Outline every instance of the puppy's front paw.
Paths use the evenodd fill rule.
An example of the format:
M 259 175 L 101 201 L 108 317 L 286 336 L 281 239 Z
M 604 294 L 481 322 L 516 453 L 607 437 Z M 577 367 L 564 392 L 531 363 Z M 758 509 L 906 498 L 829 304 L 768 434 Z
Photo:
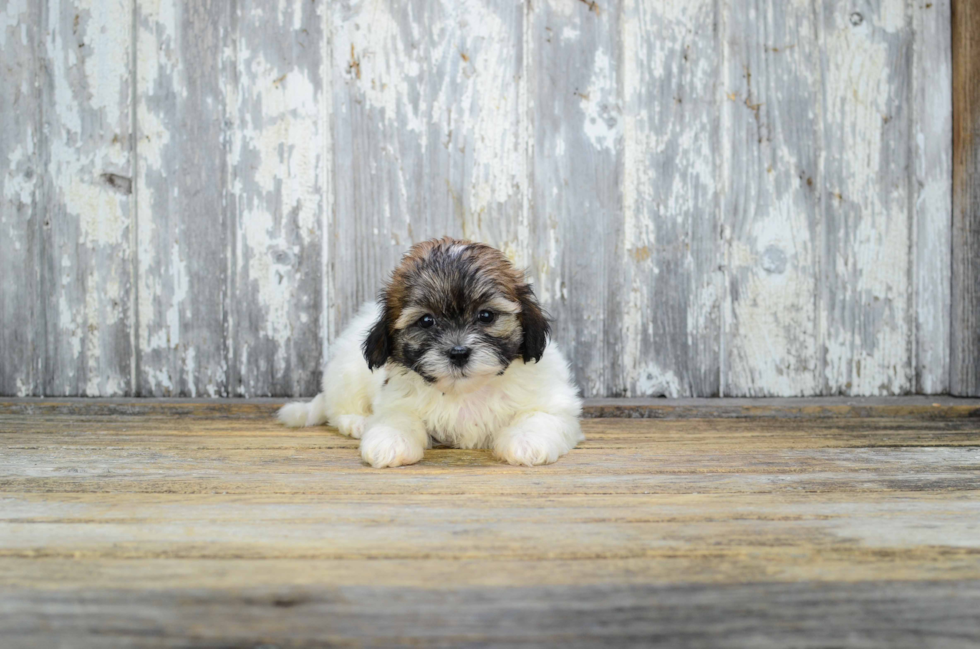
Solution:
M 366 421 L 366 417 L 359 415 L 340 415 L 330 422 L 335 425 L 341 434 L 357 439 L 361 438 L 363 434 Z
M 392 467 L 414 464 L 422 459 L 424 452 L 423 446 L 409 436 L 397 429 L 386 425 L 376 425 L 365 432 L 361 441 L 360 449 L 363 460 L 375 468 Z
M 519 427 L 514 429 L 507 435 L 497 440 L 494 446 L 494 456 L 512 465 L 525 466 L 532 466 L 552 463 L 569 451 L 569 447 L 554 435 L 525 429 Z

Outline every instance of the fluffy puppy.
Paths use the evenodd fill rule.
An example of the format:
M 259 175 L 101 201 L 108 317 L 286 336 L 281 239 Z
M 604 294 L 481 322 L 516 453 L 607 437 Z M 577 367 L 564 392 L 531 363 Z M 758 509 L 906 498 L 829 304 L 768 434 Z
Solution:
M 405 255 L 375 304 L 367 304 L 336 342 L 323 379 L 323 390 L 312 402 L 287 404 L 279 412 L 279 419 L 288 426 L 311 426 L 329 422 L 344 434 L 361 439 L 360 452 L 365 461 L 375 467 L 392 467 L 417 463 L 434 442 L 457 448 L 490 448 L 499 459 L 515 465 L 536 465 L 554 462 L 584 439 L 579 426 L 581 403 L 564 358 L 549 340 L 550 327 L 523 275 L 497 250 L 484 244 L 446 238 L 418 243 Z

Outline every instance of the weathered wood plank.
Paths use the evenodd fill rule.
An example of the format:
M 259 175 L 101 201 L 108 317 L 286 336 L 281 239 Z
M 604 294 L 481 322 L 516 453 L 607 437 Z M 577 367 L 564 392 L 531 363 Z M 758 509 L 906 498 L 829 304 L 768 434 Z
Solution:
M 713 418 L 744 417 L 815 418 L 842 417 L 905 417 L 929 419 L 930 418 L 980 417 L 980 403 L 976 400 L 934 396 L 930 397 L 862 397 L 858 398 L 826 397 L 774 398 L 753 399 L 747 398 L 721 398 L 664 400 L 658 399 L 590 399 L 585 401 L 583 416 L 589 418 L 612 417 L 643 418 L 681 418 L 690 417 Z
M 526 100 L 523 36 L 524 5 L 516 0 L 485 2 L 438 2 L 396 5 L 366 0 L 333 4 L 334 163 L 336 204 L 327 253 L 334 292 L 331 308 L 332 336 L 339 332 L 364 301 L 372 300 L 402 253 L 414 242 L 445 234 L 479 239 L 500 247 L 519 264 L 527 264 L 529 247 L 527 217 L 523 208 L 527 183 L 522 105 Z
M 811 586 L 836 581 L 858 587 L 863 582 L 916 576 L 944 583 L 951 591 L 960 587 L 950 568 L 964 569 L 963 579 L 970 579 L 976 564 L 966 552 L 955 558 L 946 552 L 906 554 L 900 564 L 889 551 L 862 552 L 862 562 L 849 561 L 845 551 L 820 565 L 792 558 L 793 549 L 788 552 L 770 551 L 743 553 L 690 552 L 687 556 L 664 556 L 655 561 L 642 557 L 629 558 L 501 560 L 426 558 L 404 559 L 322 559 L 236 558 L 231 565 L 228 558 L 178 558 L 150 561 L 90 558 L 79 560 L 51 557 L 32 559 L 0 557 L 0 571 L 3 587 L 23 593 L 40 591 L 80 596 L 82 589 L 103 591 L 143 589 L 143 582 L 154 584 L 160 593 L 183 589 L 206 590 L 216 596 L 222 592 L 249 590 L 260 600 L 286 592 L 300 593 L 311 587 L 341 588 L 365 584 L 365 579 L 385 575 L 381 584 L 388 587 L 432 589 L 434 583 L 460 588 L 529 587 L 603 584 L 634 588 L 652 584 L 693 587 L 698 584 L 717 586 L 742 582 L 785 584 L 804 582 Z M 139 580 L 134 579 L 133 567 L 139 565 Z M 920 580 L 905 580 L 910 585 L 923 584 Z M 902 573 L 890 577 L 889 568 Z
M 364 585 L 334 589 L 311 583 L 275 591 L 111 590 L 82 594 L 33 590 L 0 599 L 4 636 L 15 648 L 66 642 L 78 647 L 196 647 L 273 645 L 303 647 L 344 645 L 386 647 L 424 644 L 435 647 L 540 646 L 587 647 L 756 647 L 763 649 L 791 646 L 878 647 L 917 649 L 924 647 L 972 648 L 980 639 L 980 629 L 975 612 L 980 602 L 980 584 L 975 580 L 959 583 L 880 580 L 862 584 L 839 581 L 809 584 L 657 585 L 625 586 L 599 583 L 584 586 L 443 588 Z
M 719 122 L 717 116 L 718 77 L 721 64 L 717 3 L 702 1 L 661 3 L 627 2 L 622 22 L 624 114 L 623 219 L 616 257 L 607 261 L 622 283 L 619 309 L 621 318 L 606 335 L 612 340 L 623 339 L 620 349 L 610 348 L 610 357 L 623 357 L 617 385 L 590 393 L 626 396 L 717 396 L 719 392 L 721 317 L 723 282 L 718 216 Z
M 38 46 L 41 8 L 39 4 L 23 0 L 4 2 L 0 12 L 0 49 L 3 53 L 1 77 L 5 88 L 0 95 L 0 276 L 3 283 L 0 289 L 0 394 L 26 396 L 39 394 L 37 361 L 43 356 L 43 314 L 38 311 L 39 243 L 41 213 L 37 203 L 42 175 L 38 167 L 42 134 L 42 126 L 38 91 L 39 75 Z
M 229 394 L 243 396 L 316 394 L 320 378 L 322 286 L 324 272 L 321 239 L 329 199 L 325 185 L 327 114 L 323 107 L 329 99 L 324 90 L 324 12 L 328 11 L 327 3 L 296 0 L 275 4 L 259 0 L 248 0 L 235 4 L 234 29 L 234 69 L 227 72 L 229 118 L 232 125 L 229 164 L 232 176 L 233 262 L 233 288 L 229 294 Z
M 5 416 L 0 489 L 9 492 L 57 492 L 141 494 L 319 494 L 327 498 L 364 494 L 481 494 L 514 495 L 546 494 L 557 497 L 572 494 L 784 494 L 831 491 L 850 494 L 929 490 L 963 491 L 980 489 L 980 472 L 974 447 L 980 444 L 979 431 L 974 421 L 904 423 L 899 420 L 745 420 L 687 420 L 655 422 L 640 420 L 591 420 L 583 423 L 588 440 L 557 464 L 532 471 L 500 464 L 485 451 L 429 450 L 421 464 L 390 472 L 365 470 L 356 451 L 357 442 L 324 428 L 293 432 L 270 422 L 195 419 L 181 425 L 173 419 L 56 417 L 51 419 Z
M 913 103 L 911 142 L 914 152 L 913 256 L 915 304 L 915 392 L 930 394 L 943 393 L 949 389 L 950 319 L 952 196 L 952 118 L 950 0 L 939 1 L 911 3 L 914 34 Z
M 618 262 L 622 204 L 623 135 L 621 81 L 620 8 L 617 3 L 550 1 L 532 3 L 528 26 L 531 49 L 528 76 L 535 93 L 533 106 L 532 229 L 535 245 L 534 273 L 538 295 L 547 311 L 556 318 L 554 336 L 571 360 L 575 378 L 586 396 L 610 394 L 612 377 L 620 372 L 620 289 L 614 279 Z
M 23 475 L 30 453 L 12 451 L 2 464 L 7 477 L 0 478 L 0 491 L 40 494 L 62 492 L 136 494 L 166 493 L 192 495 L 211 493 L 281 495 L 317 495 L 323 498 L 343 498 L 357 493 L 395 497 L 407 495 L 450 496 L 476 492 L 517 497 L 561 497 L 569 495 L 634 494 L 656 493 L 680 497 L 692 494 L 741 494 L 747 498 L 763 494 L 783 495 L 804 491 L 858 494 L 871 490 L 891 496 L 906 492 L 941 490 L 953 494 L 980 491 L 976 454 L 972 448 L 948 448 L 899 453 L 882 450 L 860 458 L 852 449 L 846 453 L 810 453 L 813 459 L 801 466 L 796 456 L 771 469 L 761 464 L 775 464 L 778 458 L 760 453 L 756 464 L 743 471 L 728 471 L 722 467 L 698 466 L 696 453 L 672 460 L 664 455 L 648 454 L 645 462 L 624 466 L 620 456 L 637 452 L 629 447 L 616 452 L 576 452 L 562 464 L 536 475 L 510 471 L 484 451 L 429 450 L 423 463 L 409 471 L 396 472 L 381 481 L 363 467 L 355 446 L 345 449 L 315 449 L 301 453 L 291 450 L 206 451 L 216 456 L 208 468 L 204 450 L 195 455 L 191 466 L 172 450 L 155 452 L 161 461 L 151 467 L 143 459 L 150 453 L 103 451 L 52 454 L 51 463 L 31 470 L 38 475 Z M 249 464 L 255 457 L 272 466 L 241 475 L 225 475 L 226 466 Z M 84 462 L 91 469 L 84 473 L 71 471 L 72 462 Z M 906 467 L 921 463 L 921 467 L 911 471 Z M 742 456 L 737 459 L 748 462 L 753 458 Z
M 137 393 L 144 396 L 227 396 L 227 276 L 229 248 L 226 202 L 230 199 L 226 158 L 225 95 L 228 68 L 225 49 L 230 38 L 231 18 L 226 2 L 163 0 L 157 3 L 138 3 L 136 44 L 137 174 L 136 180 L 138 248 L 138 316 L 136 325 L 137 367 Z
M 823 224 L 821 293 L 818 311 L 824 392 L 832 394 L 902 394 L 914 389 L 915 368 L 912 360 L 915 314 L 911 309 L 910 222 L 910 164 L 914 162 L 910 144 L 910 131 L 912 29 L 904 0 L 881 0 L 854 7 L 846 4 L 822 3 L 819 18 L 823 87 L 821 137 L 823 152 L 818 184 L 823 206 Z
M 733 581 L 731 574 L 695 568 L 689 576 L 677 571 L 680 566 L 691 568 L 710 551 L 713 567 L 736 564 L 749 554 L 738 580 L 763 578 L 768 581 L 905 578 L 980 579 L 980 552 L 976 540 L 980 507 L 970 493 L 955 499 L 905 493 L 884 500 L 866 495 L 777 498 L 700 495 L 690 497 L 629 495 L 563 496 L 529 509 L 525 499 L 497 495 L 405 496 L 395 503 L 388 497 L 346 497 L 343 502 L 322 502 L 309 497 L 187 496 L 171 494 L 116 498 L 106 494 L 48 495 L 8 494 L 0 527 L 0 567 L 10 559 L 77 560 L 94 562 L 163 560 L 194 561 L 362 561 L 531 562 L 610 561 L 639 563 L 643 558 L 666 564 L 639 568 L 644 578 L 667 582 Z M 206 580 L 188 579 L 184 586 L 216 586 L 213 576 Z M 536 583 L 524 576 L 506 581 L 530 585 Z M 566 581 L 568 577 L 554 576 L 538 582 Z M 847 574 L 848 565 L 859 574 Z
M 125 0 L 91 3 L 80 0 L 48 0 L 42 11 L 41 37 L 44 74 L 41 85 L 41 110 L 44 117 L 45 151 L 38 168 L 44 168 L 43 193 L 38 199 L 38 208 L 43 215 L 40 295 L 45 310 L 44 353 L 41 365 L 40 392 L 47 395 L 105 396 L 131 394 L 133 304 L 131 299 L 133 244 L 132 74 L 133 3 Z
M 724 432 L 712 430 L 714 420 L 664 420 L 655 424 L 626 420 L 587 420 L 582 426 L 590 438 L 586 450 L 633 449 L 650 449 L 662 444 L 685 453 L 713 439 L 722 446 L 743 453 L 766 448 L 778 437 L 786 449 L 794 450 L 839 448 L 890 449 L 900 446 L 912 448 L 967 447 L 977 445 L 980 423 L 974 420 L 932 420 L 876 419 L 848 420 L 807 419 L 797 422 L 753 418 L 723 422 Z M 326 427 L 309 431 L 285 430 L 276 424 L 247 420 L 238 423 L 223 419 L 196 419 L 181 425 L 174 422 L 171 417 L 108 419 L 104 417 L 28 417 L 4 415 L 3 446 L 17 452 L 64 448 L 58 453 L 68 453 L 75 448 L 92 454 L 106 447 L 105 435 L 109 435 L 116 446 L 173 452 L 185 447 L 198 455 L 210 450 L 227 451 L 258 450 L 280 452 L 290 448 L 325 451 L 333 458 L 343 458 L 357 443 Z M 642 435 L 655 425 L 657 435 Z M 69 428 L 73 434 L 67 437 L 62 433 Z M 345 453 L 333 453 L 333 449 L 345 449 Z M 480 457 L 486 454 L 476 453 L 465 457 Z
M 587 399 L 584 403 L 584 418 L 658 418 L 662 419 L 773 418 L 798 418 L 817 419 L 840 418 L 902 418 L 920 420 L 938 420 L 980 417 L 980 400 L 940 396 L 925 397 L 907 396 L 903 397 L 846 397 L 670 399 L 642 398 Z M 95 401 L 80 398 L 48 399 L 0 398 L 0 415 L 65 415 L 81 417 L 126 417 L 133 416 L 261 420 L 268 425 L 274 421 L 276 411 L 284 404 L 281 399 L 251 399 L 247 401 L 219 399 L 196 400 L 184 399 L 102 399 Z
M 820 79 L 817 17 L 810 4 L 748 0 L 723 4 L 725 63 L 722 110 L 725 190 L 723 204 L 728 284 L 725 309 L 723 394 L 732 395 L 811 395 L 821 392 L 817 327 L 820 227 Z
M 980 396 L 980 80 L 980 6 L 965 0 L 952 0 L 953 182 L 952 314 L 950 364 L 950 392 L 962 396 Z

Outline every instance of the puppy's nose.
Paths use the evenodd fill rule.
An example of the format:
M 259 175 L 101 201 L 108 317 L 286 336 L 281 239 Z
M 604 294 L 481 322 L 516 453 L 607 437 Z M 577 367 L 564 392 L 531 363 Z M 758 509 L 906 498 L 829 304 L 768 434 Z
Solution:
M 458 366 L 464 365 L 467 361 L 471 353 L 470 347 L 460 346 L 454 346 L 449 352 L 449 357 L 452 363 Z

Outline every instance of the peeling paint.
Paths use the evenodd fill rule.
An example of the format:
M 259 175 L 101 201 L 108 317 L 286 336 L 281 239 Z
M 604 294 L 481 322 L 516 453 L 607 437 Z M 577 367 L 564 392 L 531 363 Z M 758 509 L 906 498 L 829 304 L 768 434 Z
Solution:
M 6 201 L 28 205 L 32 204 L 35 187 L 34 172 L 31 166 L 32 160 L 28 157 L 28 153 L 21 144 L 17 144 L 7 157 L 8 172 L 3 180 L 3 197 Z M 27 132 L 24 139 L 28 141 L 33 140 L 33 133 Z
M 676 375 L 672 372 L 662 370 L 655 365 L 649 365 L 639 369 L 635 390 L 636 396 L 662 397 L 676 398 L 682 395 L 685 391 Z
M 47 277 L 48 366 L 54 374 L 41 388 L 44 394 L 77 394 L 102 397 L 129 392 L 131 352 L 127 337 L 133 320 L 128 288 L 131 280 L 131 196 L 104 182 L 106 175 L 130 178 L 129 128 L 131 80 L 128 73 L 132 42 L 131 2 L 49 1 L 46 11 L 48 23 L 43 46 L 52 84 L 44 89 L 48 164 L 45 171 L 48 190 L 46 245 L 54 257 L 48 267 L 56 272 Z
M 585 135 L 594 147 L 615 151 L 619 145 L 622 129 L 618 85 L 610 57 L 603 49 L 598 49 L 595 53 L 591 80 L 587 90 L 579 94 L 582 109 L 585 115 Z
M 319 59 L 321 42 L 312 37 L 323 24 L 319 12 L 329 10 L 325 3 L 314 5 L 305 0 L 282 0 L 272 28 L 268 24 L 270 16 L 257 9 L 240 25 L 236 43 L 237 86 L 226 98 L 237 125 L 231 134 L 230 164 L 235 173 L 231 192 L 236 198 L 234 268 L 236 291 L 231 307 L 236 339 L 243 350 L 235 353 L 233 372 L 241 379 L 229 389 L 249 396 L 292 390 L 299 385 L 315 387 L 313 372 L 319 367 L 319 328 L 297 326 L 303 316 L 320 318 L 320 287 L 325 269 L 319 264 L 326 206 L 323 199 L 324 131 L 329 128 L 322 121 L 323 86 Z M 297 47 L 309 39 L 311 48 Z M 278 37 L 269 39 L 270 28 Z M 255 348 L 254 356 L 244 350 Z
M 835 282 L 820 315 L 825 336 L 827 384 L 847 394 L 899 394 L 912 389 L 911 336 L 909 325 L 909 232 L 906 151 L 897 156 L 891 139 L 899 134 L 900 120 L 890 124 L 904 110 L 905 98 L 895 93 L 907 81 L 892 74 L 908 75 L 903 67 L 905 43 L 910 34 L 907 28 L 899 30 L 892 24 L 895 7 L 885 3 L 875 16 L 868 12 L 856 27 L 843 11 L 836 11 L 825 45 L 827 98 L 826 131 L 846 134 L 848 154 L 828 163 L 826 183 L 843 197 L 827 226 L 833 229 L 839 254 L 825 261 Z M 857 362 L 865 369 L 858 374 Z
M 8 0 L 5 4 L 4 9 L 0 14 L 0 47 L 5 47 L 7 44 L 8 33 L 18 31 L 17 29 L 28 14 L 28 0 Z
M 913 260 L 916 327 L 915 351 L 916 391 L 942 394 L 949 389 L 951 319 L 951 282 L 949 278 L 952 252 L 952 175 L 951 152 L 944 144 L 952 140 L 952 71 L 951 48 L 945 46 L 950 33 L 951 8 L 949 0 L 943 0 L 926 9 L 913 10 L 913 105 L 912 134 L 915 143 L 914 176 L 918 193 L 914 201 Z

